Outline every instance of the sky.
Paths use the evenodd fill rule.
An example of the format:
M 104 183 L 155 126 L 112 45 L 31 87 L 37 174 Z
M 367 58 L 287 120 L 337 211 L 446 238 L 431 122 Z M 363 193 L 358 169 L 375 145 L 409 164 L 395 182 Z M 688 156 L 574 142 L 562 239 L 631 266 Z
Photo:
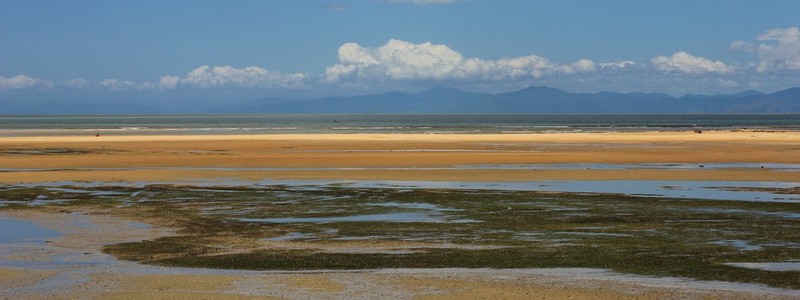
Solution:
M 146 0 L 128 1 L 106 0 L 90 1 L 0 0 L 0 96 L 13 90 L 54 94 L 83 91 L 109 94 L 139 92 L 151 94 L 184 92 L 201 93 L 223 90 L 266 97 L 310 97 L 375 93 L 394 90 L 419 91 L 435 87 L 452 87 L 475 92 L 507 92 L 533 85 L 554 87 L 573 92 L 660 92 L 675 95 L 733 93 L 753 89 L 768 93 L 800 85 L 800 1 L 680 0 L 571 0 L 549 1 L 523 0 L 436 0 L 224 1 Z

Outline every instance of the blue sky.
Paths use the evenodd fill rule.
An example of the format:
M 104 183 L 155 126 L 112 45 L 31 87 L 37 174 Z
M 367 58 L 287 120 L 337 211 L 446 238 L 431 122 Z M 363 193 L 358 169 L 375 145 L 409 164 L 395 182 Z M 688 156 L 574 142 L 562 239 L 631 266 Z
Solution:
M 800 1 L 750 1 L 720 0 L 696 1 L 595 1 L 472 0 L 344 1 L 113 1 L 28 1 L 5 0 L 0 3 L 0 92 L 29 89 L 54 93 L 67 89 L 119 92 L 129 91 L 168 92 L 179 90 L 230 89 L 264 96 L 301 97 L 360 94 L 393 90 L 417 91 L 436 86 L 449 86 L 471 91 L 504 92 L 534 84 L 584 92 L 611 91 L 665 92 L 675 95 L 690 93 L 732 93 L 753 88 L 769 92 L 800 85 Z

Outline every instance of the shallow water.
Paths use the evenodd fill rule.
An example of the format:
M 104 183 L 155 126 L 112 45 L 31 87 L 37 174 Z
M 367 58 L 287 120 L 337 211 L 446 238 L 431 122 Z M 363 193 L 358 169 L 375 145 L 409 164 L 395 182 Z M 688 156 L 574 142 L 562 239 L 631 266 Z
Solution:
M 265 238 L 264 240 L 273 241 L 286 241 L 302 239 L 311 239 L 316 237 L 314 234 L 306 233 L 295 232 L 291 232 L 281 236 L 269 238 Z
M 750 214 L 759 215 L 774 216 L 786 218 L 791 219 L 800 219 L 800 213 L 786 212 L 771 212 L 755 210 L 745 210 L 727 209 L 723 209 L 705 208 L 703 209 L 697 209 L 697 211 L 702 212 L 712 212 L 733 213 Z
M 670 180 L 607 180 L 589 181 L 573 180 L 510 182 L 478 182 L 432 181 L 338 180 L 277 180 L 249 181 L 232 178 L 215 178 L 211 180 L 172 181 L 113 183 L 113 185 L 127 187 L 142 187 L 154 184 L 176 184 L 183 185 L 190 184 L 202 187 L 235 187 L 239 186 L 259 188 L 279 186 L 297 190 L 320 191 L 330 187 L 370 188 L 419 189 L 486 190 L 598 193 L 625 194 L 635 196 L 742 201 L 800 203 L 800 194 L 781 194 L 765 191 L 731 190 L 731 188 L 747 189 L 754 188 L 786 189 L 799 187 L 800 183 L 792 182 L 730 181 L 692 181 Z M 55 182 L 15 185 L 21 187 L 97 187 L 111 185 L 104 182 L 86 182 L 60 181 Z
M 750 244 L 748 241 L 740 240 L 721 240 L 719 241 L 710 242 L 709 244 L 730 246 L 734 247 L 741 251 L 753 251 L 762 250 L 763 246 Z
M 71 135 L 93 135 L 97 132 L 119 135 L 150 134 L 232 134 L 319 133 L 501 133 L 607 131 L 677 130 L 688 131 L 700 128 L 721 130 L 745 127 L 753 129 L 784 129 L 795 130 L 800 127 L 800 118 L 794 114 L 302 114 L 268 115 L 58 115 L 27 116 L 23 115 L 0 116 L 0 136 Z
M 57 238 L 62 235 L 60 232 L 44 228 L 31 222 L 7 216 L 0 214 L 0 243 L 43 243 L 47 240 Z
M 480 221 L 468 219 L 450 219 L 446 217 L 419 212 L 405 212 L 401 213 L 367 214 L 347 216 L 329 217 L 310 217 L 302 218 L 298 217 L 276 218 L 237 218 L 235 219 L 244 222 L 284 223 L 315 223 L 319 224 L 339 222 L 410 222 L 433 223 L 463 223 L 480 222 Z
M 728 181 L 672 181 L 644 180 L 575 181 L 542 181 L 520 182 L 462 182 L 420 181 L 347 181 L 281 180 L 270 180 L 256 184 L 262 186 L 276 185 L 295 186 L 325 186 L 336 185 L 357 188 L 444 189 L 465 189 L 488 190 L 565 192 L 590 193 L 601 193 L 624 194 L 635 196 L 723 200 L 750 201 L 759 202 L 784 202 L 795 203 L 800 202 L 800 195 L 794 194 L 779 194 L 763 191 L 728 190 L 727 188 L 789 188 L 796 187 L 800 184 L 788 182 L 750 182 Z
M 388 202 L 383 203 L 373 203 L 367 204 L 372 206 L 389 207 L 393 207 L 413 209 L 419 209 L 435 211 L 459 211 L 458 209 L 448 208 L 441 207 L 433 204 L 427 203 L 410 203 Z
M 756 269 L 770 271 L 800 271 L 800 262 L 764 262 L 760 263 L 726 263 L 725 265 L 752 269 Z

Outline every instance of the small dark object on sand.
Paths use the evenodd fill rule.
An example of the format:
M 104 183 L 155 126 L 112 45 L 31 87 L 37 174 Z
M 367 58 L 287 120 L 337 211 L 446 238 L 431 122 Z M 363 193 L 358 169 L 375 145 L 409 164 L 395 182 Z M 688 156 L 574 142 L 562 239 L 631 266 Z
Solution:
M 694 130 L 695 133 L 701 134 L 702 132 L 702 130 Z

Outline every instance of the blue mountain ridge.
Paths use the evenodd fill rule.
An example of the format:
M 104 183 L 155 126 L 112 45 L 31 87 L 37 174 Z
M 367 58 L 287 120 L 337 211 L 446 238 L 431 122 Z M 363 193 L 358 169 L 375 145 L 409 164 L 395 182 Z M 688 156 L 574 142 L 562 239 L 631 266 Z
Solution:
M 43 94 L 0 93 L 0 114 L 226 114 L 335 113 L 394 113 L 398 114 L 413 113 L 800 113 L 800 86 L 768 94 L 750 90 L 728 95 L 688 95 L 677 97 L 659 93 L 619 93 L 615 92 L 573 93 L 550 87 L 531 86 L 517 91 L 493 94 L 468 92 L 453 88 L 436 87 L 417 93 L 394 91 L 384 93 L 343 97 L 330 97 L 303 99 L 292 99 L 269 97 L 237 101 L 234 94 L 217 93 L 220 97 L 197 92 L 181 94 L 177 92 L 157 99 L 154 94 L 96 95 L 86 95 L 75 92 L 59 99 Z

